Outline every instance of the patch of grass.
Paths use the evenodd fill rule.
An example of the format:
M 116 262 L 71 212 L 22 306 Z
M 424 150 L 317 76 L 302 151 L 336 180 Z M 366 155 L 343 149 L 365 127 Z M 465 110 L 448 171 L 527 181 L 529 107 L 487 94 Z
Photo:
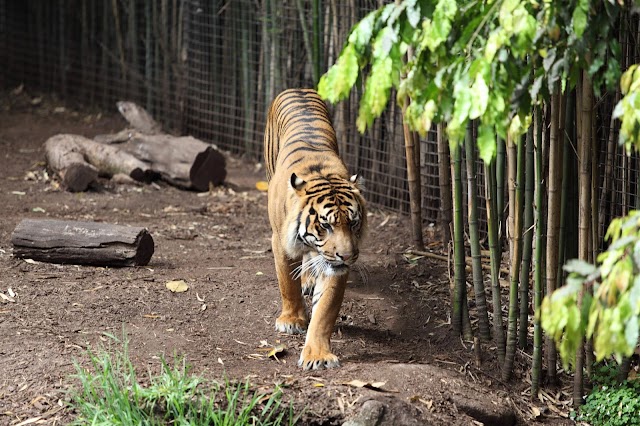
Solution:
M 592 378 L 595 386 L 591 393 L 587 396 L 585 404 L 581 407 L 576 420 L 586 422 L 594 425 L 609 426 L 640 426 L 640 384 L 640 380 L 618 382 L 616 378 L 618 365 L 598 365 Z
M 277 387 L 271 394 L 265 394 L 252 390 L 249 382 L 233 383 L 227 381 L 222 385 L 187 373 L 189 369 L 184 359 L 176 361 L 170 366 L 163 358 L 160 373 L 154 376 L 150 371 L 148 385 L 143 386 L 140 382 L 129 356 L 127 336 L 121 340 L 109 335 L 120 347 L 115 350 L 101 349 L 87 352 L 92 365 L 88 370 L 75 361 L 76 374 L 72 376 L 80 381 L 80 387 L 71 389 L 71 406 L 77 413 L 76 425 L 201 425 L 222 425 L 226 426 L 241 425 L 274 426 L 295 424 L 300 417 L 294 414 L 293 404 L 283 404 L 281 389 Z

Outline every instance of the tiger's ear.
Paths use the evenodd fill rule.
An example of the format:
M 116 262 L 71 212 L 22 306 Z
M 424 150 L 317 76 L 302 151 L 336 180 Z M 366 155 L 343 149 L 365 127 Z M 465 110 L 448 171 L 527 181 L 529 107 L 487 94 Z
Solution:
M 306 182 L 295 174 L 296 173 L 292 173 L 291 177 L 290 182 L 291 187 L 297 191 L 300 191 L 305 186 Z
M 362 192 L 365 190 L 364 181 L 362 177 L 358 174 L 353 174 L 349 179 L 350 182 L 355 186 L 358 191 Z

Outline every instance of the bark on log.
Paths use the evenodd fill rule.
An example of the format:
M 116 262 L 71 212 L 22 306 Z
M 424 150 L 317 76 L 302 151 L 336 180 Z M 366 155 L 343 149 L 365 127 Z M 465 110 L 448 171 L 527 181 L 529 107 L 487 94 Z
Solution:
M 125 174 L 138 181 L 149 182 L 154 179 L 155 174 L 147 164 L 125 151 L 115 146 L 102 144 L 78 135 L 60 134 L 49 138 L 44 145 L 47 162 L 54 172 L 61 176 L 63 185 L 70 191 L 84 191 L 96 179 L 98 175 L 110 177 L 119 173 Z
M 93 166 L 86 162 L 81 148 L 77 142 L 75 137 L 67 137 L 71 135 L 56 135 L 47 140 L 44 144 L 46 160 L 50 167 L 60 176 L 63 186 L 72 192 L 84 191 L 98 178 L 98 170 Z
M 214 185 L 219 185 L 223 183 L 226 176 L 226 161 L 224 155 L 219 152 L 215 146 L 208 144 L 190 136 L 182 137 L 176 137 L 165 134 L 148 135 L 135 132 L 132 136 L 131 141 L 121 147 L 134 156 L 147 163 L 152 170 L 157 173 L 165 180 L 175 186 L 202 191 L 208 191 L 210 183 Z
M 139 132 L 145 134 L 158 134 L 162 132 L 161 127 L 145 109 L 132 102 L 124 101 L 120 101 L 116 104 L 119 111 L 131 126 Z
M 11 241 L 14 246 L 13 255 L 19 258 L 28 258 L 44 262 L 70 264 L 82 264 L 100 266 L 140 266 L 148 264 L 154 252 L 154 244 L 153 239 L 146 228 L 117 225 L 103 223 L 37 219 L 24 219 L 18 225 L 13 232 Z
M 120 132 L 116 135 L 102 135 L 95 140 L 104 143 L 116 143 L 122 141 L 124 136 L 129 135 L 129 142 L 120 146 L 139 159 L 148 163 L 151 170 L 159 174 L 166 181 L 175 186 L 202 191 L 208 190 L 210 184 L 219 185 L 223 183 L 226 176 L 226 163 L 225 158 L 215 145 L 208 144 L 191 136 L 177 137 L 163 133 L 160 126 L 144 108 L 132 102 L 122 101 L 116 103 L 119 111 L 135 131 L 125 130 Z

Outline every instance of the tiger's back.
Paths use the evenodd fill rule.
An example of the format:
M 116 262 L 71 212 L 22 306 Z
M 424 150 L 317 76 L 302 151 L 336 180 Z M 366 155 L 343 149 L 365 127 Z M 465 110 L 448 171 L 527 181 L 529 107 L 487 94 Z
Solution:
M 320 171 L 335 172 L 336 165 L 331 163 L 337 159 L 341 166 L 344 177 L 347 177 L 346 167 L 339 157 L 338 148 L 335 132 L 331 124 L 328 110 L 325 103 L 313 89 L 288 89 L 280 94 L 272 103 L 268 113 L 264 142 L 264 153 L 267 176 L 269 181 L 278 169 L 299 170 L 298 176 L 302 178 L 314 172 Z

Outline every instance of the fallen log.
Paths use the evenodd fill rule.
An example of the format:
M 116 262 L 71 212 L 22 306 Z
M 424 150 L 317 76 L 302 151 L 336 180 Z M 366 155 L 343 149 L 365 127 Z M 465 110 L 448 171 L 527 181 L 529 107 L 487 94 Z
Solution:
M 158 134 L 162 133 L 161 127 L 143 107 L 141 107 L 133 102 L 125 101 L 118 101 L 116 104 L 118 110 L 128 123 L 137 131 L 144 134 Z
M 166 134 L 157 134 L 151 135 L 135 132 L 128 143 L 120 146 L 125 150 L 137 158 L 145 162 L 152 171 L 159 174 L 162 179 L 175 186 L 200 191 L 207 191 L 210 184 L 218 186 L 223 183 L 226 176 L 226 161 L 224 155 L 214 146 L 206 143 L 190 136 L 177 137 Z
M 86 190 L 91 183 L 100 175 L 110 177 L 116 174 L 125 174 L 138 181 L 149 182 L 154 179 L 155 174 L 146 163 L 138 159 L 126 151 L 114 146 L 99 143 L 79 135 L 59 134 L 48 139 L 44 145 L 46 159 L 51 169 L 61 177 L 64 187 L 73 192 Z
M 74 264 L 81 264 L 99 266 L 142 266 L 148 264 L 154 252 L 154 241 L 147 229 L 140 227 L 132 227 L 102 223 L 41 219 L 25 219 L 20 222 L 12 233 L 13 255 L 19 258 L 26 258 L 51 263 Z
M 52 170 L 60 176 L 62 185 L 71 192 L 76 192 L 85 191 L 97 178 L 99 173 L 97 169 L 85 160 L 83 152 L 75 137 L 68 137 L 72 135 L 56 135 L 47 140 L 44 145 L 46 160 Z

